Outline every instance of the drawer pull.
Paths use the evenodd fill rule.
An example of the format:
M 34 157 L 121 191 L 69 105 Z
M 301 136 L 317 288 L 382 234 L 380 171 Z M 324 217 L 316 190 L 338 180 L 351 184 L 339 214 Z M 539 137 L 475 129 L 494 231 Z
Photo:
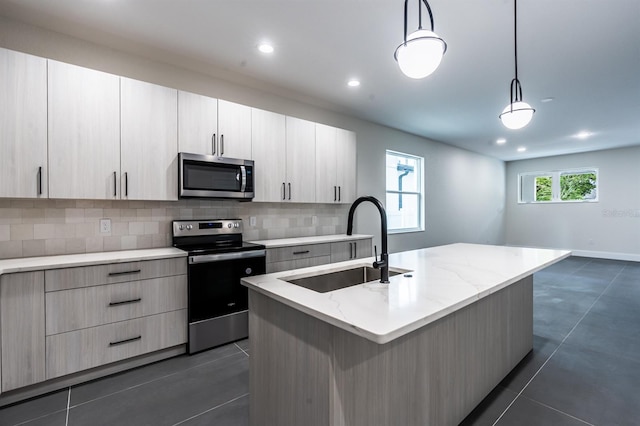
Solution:
M 109 345 L 110 347 L 128 343 L 139 340 L 141 340 L 142 336 L 140 334 L 139 336 L 131 338 L 113 342 L 110 342 Z
M 134 303 L 141 302 L 142 299 L 141 298 L 138 298 L 134 299 L 116 302 L 110 302 L 108 306 L 110 307 Z
M 296 251 L 292 253 L 293 255 L 306 254 L 310 252 L 309 250 L 305 250 L 303 251 Z
M 139 269 L 135 270 L 134 270 L 119 272 L 112 272 L 107 275 L 111 277 L 114 276 L 118 276 L 123 275 L 140 273 L 142 271 Z

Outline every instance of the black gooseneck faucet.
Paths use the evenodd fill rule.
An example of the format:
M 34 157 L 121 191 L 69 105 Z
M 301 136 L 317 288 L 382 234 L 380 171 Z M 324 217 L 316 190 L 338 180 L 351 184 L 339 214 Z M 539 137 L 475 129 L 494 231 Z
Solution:
M 387 223 L 386 212 L 383 204 L 379 200 L 372 196 L 362 196 L 355 201 L 350 208 L 348 218 L 347 235 L 352 235 L 353 227 L 353 217 L 357 206 L 363 202 L 368 201 L 374 204 L 377 208 L 380 214 L 381 222 L 381 228 L 382 250 L 380 261 L 377 260 L 377 254 L 376 259 L 373 264 L 373 267 L 381 270 L 381 283 L 389 283 L 389 265 L 388 258 L 387 235 Z

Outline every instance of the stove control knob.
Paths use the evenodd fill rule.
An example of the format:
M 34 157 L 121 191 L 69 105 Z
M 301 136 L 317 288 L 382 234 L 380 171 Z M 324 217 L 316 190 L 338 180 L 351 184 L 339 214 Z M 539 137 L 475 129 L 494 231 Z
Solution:
M 237 222 L 234 223 L 234 228 L 239 228 L 240 226 L 241 225 Z
M 186 226 L 187 230 L 192 230 L 193 226 L 192 225 L 188 225 Z
M 233 224 L 232 226 L 232 223 L 228 223 L 227 227 L 228 225 L 228 228 L 232 228 Z
M 179 230 L 183 230 L 184 228 L 184 226 L 183 225 L 179 225 Z

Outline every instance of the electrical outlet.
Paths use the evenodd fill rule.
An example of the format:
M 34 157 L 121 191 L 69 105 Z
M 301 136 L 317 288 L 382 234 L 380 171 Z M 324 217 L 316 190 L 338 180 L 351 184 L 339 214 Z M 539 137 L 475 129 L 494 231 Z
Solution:
M 101 219 L 100 222 L 100 233 L 111 233 L 111 220 L 109 219 Z
M 256 225 L 256 217 L 252 217 L 254 216 L 250 217 L 250 225 L 251 227 L 255 227 Z

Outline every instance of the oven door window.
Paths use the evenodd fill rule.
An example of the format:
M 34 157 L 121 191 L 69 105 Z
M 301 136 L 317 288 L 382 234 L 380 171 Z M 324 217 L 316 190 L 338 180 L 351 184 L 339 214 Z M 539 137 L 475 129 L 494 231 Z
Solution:
M 190 265 L 189 270 L 189 322 L 191 323 L 246 310 L 248 309 L 248 290 L 240 282 L 241 278 L 252 275 L 265 274 L 265 257 L 252 258 L 220 261 Z
M 203 163 L 197 162 L 189 162 L 185 161 L 183 165 L 184 169 L 183 174 L 183 185 L 185 189 L 196 190 L 221 191 L 240 192 L 242 184 L 242 177 L 240 167 L 236 165 Z

